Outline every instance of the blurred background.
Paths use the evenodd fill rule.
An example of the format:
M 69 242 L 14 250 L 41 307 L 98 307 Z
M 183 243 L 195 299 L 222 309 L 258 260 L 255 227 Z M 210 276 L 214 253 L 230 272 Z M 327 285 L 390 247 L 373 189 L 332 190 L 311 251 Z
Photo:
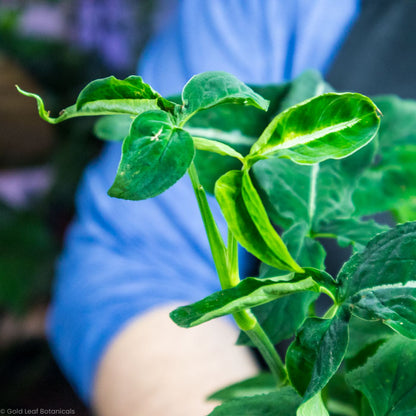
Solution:
M 38 117 L 35 102 L 17 93 L 15 84 L 44 97 L 47 108 L 55 115 L 63 108 L 73 104 L 80 89 L 91 80 L 112 74 L 120 78 L 135 73 L 138 57 L 151 33 L 168 18 L 176 2 L 171 0 L 72 0 L 26 1 L 0 0 L 0 302 L 0 408 L 21 408 L 74 409 L 76 415 L 88 415 L 87 411 L 79 401 L 61 374 L 51 355 L 46 342 L 44 321 L 50 294 L 55 262 L 59 253 L 65 231 L 74 211 L 74 195 L 78 181 L 86 164 L 99 152 L 101 144 L 92 134 L 93 119 L 78 119 L 52 127 Z

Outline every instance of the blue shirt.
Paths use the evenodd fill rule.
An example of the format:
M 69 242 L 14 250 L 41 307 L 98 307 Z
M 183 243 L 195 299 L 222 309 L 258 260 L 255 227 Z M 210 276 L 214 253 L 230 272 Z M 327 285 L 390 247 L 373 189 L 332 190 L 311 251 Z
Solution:
M 68 233 L 65 249 L 58 266 L 53 299 L 49 316 L 49 336 L 52 349 L 63 370 L 76 390 L 86 402 L 90 401 L 97 366 L 110 341 L 133 318 L 157 306 L 168 303 L 187 303 L 195 301 L 219 289 L 219 285 L 202 222 L 189 179 L 185 177 L 163 194 L 155 198 L 138 202 L 127 201 L 110 198 L 106 193 L 114 178 L 120 156 L 120 144 L 109 144 L 100 157 L 87 169 L 79 189 L 77 199 L 77 216 Z M 332 59 L 358 13 L 358 0 L 226 0 L 181 0 L 169 24 L 151 40 L 140 61 L 138 71 L 149 84 L 164 95 L 177 94 L 192 75 L 209 70 L 224 70 L 251 84 L 277 83 L 293 78 L 306 69 L 313 68 L 325 73 Z M 212 198 L 210 203 L 221 230 L 225 234 L 226 225 L 215 202 Z

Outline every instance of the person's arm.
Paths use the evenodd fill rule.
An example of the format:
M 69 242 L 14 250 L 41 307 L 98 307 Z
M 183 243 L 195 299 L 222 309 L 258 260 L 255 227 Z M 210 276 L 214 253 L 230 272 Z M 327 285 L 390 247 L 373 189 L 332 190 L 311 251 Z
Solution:
M 206 415 L 219 403 L 204 401 L 210 394 L 222 387 L 255 375 L 258 370 L 257 366 L 248 349 L 233 345 L 239 331 L 226 320 L 215 320 L 190 330 L 177 327 L 169 318 L 168 314 L 175 306 L 169 305 L 154 310 L 134 319 L 113 341 L 104 356 L 96 377 L 93 400 L 94 406 L 100 416 L 126 415 L 179 416 L 191 416 Z

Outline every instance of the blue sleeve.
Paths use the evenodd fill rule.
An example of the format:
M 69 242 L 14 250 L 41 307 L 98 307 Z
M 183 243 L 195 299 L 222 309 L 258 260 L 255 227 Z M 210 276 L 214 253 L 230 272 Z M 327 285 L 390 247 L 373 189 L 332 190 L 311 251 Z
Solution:
M 68 233 L 65 248 L 58 266 L 53 298 L 49 316 L 49 336 L 52 349 L 68 378 L 83 399 L 89 403 L 95 373 L 99 360 L 112 338 L 134 317 L 158 305 L 175 302 L 187 303 L 203 297 L 219 288 L 206 237 L 189 179 L 185 177 L 163 194 L 153 199 L 137 202 L 114 199 L 107 196 L 106 192 L 113 180 L 120 155 L 120 144 L 109 144 L 103 153 L 86 171 L 77 195 L 77 216 Z M 335 6 L 333 0 L 302 1 L 272 0 L 182 0 L 174 17 L 166 29 L 151 41 L 140 62 L 139 73 L 156 89 L 164 95 L 177 93 L 191 75 L 208 70 L 227 70 L 245 81 L 253 83 L 277 82 L 295 75 L 308 67 L 324 70 L 334 50 L 356 13 L 356 2 L 352 0 L 338 1 Z M 215 201 L 211 200 L 212 209 L 224 234 L 225 225 Z M 322 43 L 322 52 L 316 53 L 316 42 Z

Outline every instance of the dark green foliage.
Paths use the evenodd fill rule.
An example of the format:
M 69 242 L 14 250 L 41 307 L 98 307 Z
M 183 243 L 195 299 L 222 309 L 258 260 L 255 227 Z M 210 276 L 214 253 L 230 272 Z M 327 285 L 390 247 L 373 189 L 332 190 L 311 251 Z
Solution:
M 177 325 L 185 327 L 191 327 L 202 323 L 217 317 L 229 314 L 260 305 L 281 297 L 287 296 L 294 293 L 305 291 L 311 291 L 320 292 L 320 287 L 311 277 L 307 277 L 308 273 L 288 275 L 286 279 L 279 276 L 274 278 L 263 279 L 251 278 L 247 278 L 242 281 L 235 287 L 214 293 L 206 298 L 193 304 L 179 308 L 173 311 L 170 316 Z
M 296 339 L 289 348 L 286 362 L 290 379 L 292 383 L 299 393 L 307 400 L 322 390 L 330 379 L 338 369 L 345 355 L 348 344 L 348 327 L 349 315 L 344 309 L 340 309 L 338 313 L 332 319 L 310 318 L 306 321 L 297 335 Z
M 232 75 L 225 72 L 217 71 L 219 72 L 206 72 L 192 77 L 185 86 L 182 93 L 182 100 L 183 104 L 179 118 L 181 122 L 185 122 L 197 112 L 203 110 L 213 107 L 219 104 L 232 103 L 250 105 L 266 111 L 270 103 Z
M 229 400 L 241 397 L 256 396 L 254 395 L 269 393 L 277 390 L 275 379 L 271 373 L 260 373 L 259 375 L 231 385 L 220 390 L 212 394 L 208 398 L 208 400 L 228 401 Z
M 121 80 L 111 77 L 91 82 L 81 93 L 75 104 L 55 119 L 49 117 L 39 96 L 22 92 L 36 99 L 41 117 L 53 124 L 77 116 L 107 115 L 96 124 L 96 134 L 105 140 L 124 140 L 121 161 L 110 195 L 135 200 L 153 197 L 168 189 L 188 171 L 196 194 L 221 284 L 224 289 L 190 305 L 178 308 L 170 315 L 179 326 L 190 327 L 230 313 L 243 331 L 238 343 L 257 346 L 274 375 L 264 375 L 235 384 L 214 394 L 210 398 L 225 401 L 210 415 L 275 415 L 318 416 L 337 415 L 414 415 L 416 408 L 413 391 L 414 342 L 402 337 L 416 339 L 416 223 L 401 224 L 392 229 L 362 216 L 390 209 L 399 218 L 413 218 L 415 183 L 415 148 L 416 104 L 393 97 L 381 97 L 375 101 L 385 115 L 380 128 L 380 110 L 369 98 L 355 93 L 336 93 L 314 72 L 307 72 L 292 82 L 280 86 L 248 87 L 232 75 L 222 72 L 209 72 L 194 76 L 184 87 L 181 98 L 170 100 L 163 98 L 139 77 L 134 76 Z M 320 239 L 331 239 L 340 246 L 352 246 L 355 253 L 343 266 L 336 279 L 325 272 L 325 250 Z M 262 262 L 260 277 L 239 281 L 237 241 Z M 207 204 L 203 186 L 213 191 L 229 227 L 228 244 L 224 243 Z M 286 355 L 285 368 L 272 345 L 295 335 Z M 319 293 L 325 293 L 333 305 L 321 314 L 315 303 Z
M 405 338 L 397 334 L 379 348 L 377 352 L 362 366 L 348 373 L 346 377 L 348 383 L 354 388 L 360 391 L 367 397 L 375 416 L 410 416 L 415 414 L 416 404 L 416 342 Z
M 126 199 L 135 200 L 150 198 L 160 194 L 171 186 L 185 174 L 194 156 L 194 149 L 192 137 L 185 130 L 175 127 L 173 117 L 167 113 L 160 110 L 144 112 L 136 118 L 131 126 L 129 134 L 123 143 L 122 156 L 114 183 L 108 192 L 110 196 Z
M 289 387 L 286 387 L 276 392 L 249 397 L 235 399 L 228 401 L 216 408 L 208 416 L 296 416 L 296 410 L 301 401 L 301 399 L 293 389 Z

